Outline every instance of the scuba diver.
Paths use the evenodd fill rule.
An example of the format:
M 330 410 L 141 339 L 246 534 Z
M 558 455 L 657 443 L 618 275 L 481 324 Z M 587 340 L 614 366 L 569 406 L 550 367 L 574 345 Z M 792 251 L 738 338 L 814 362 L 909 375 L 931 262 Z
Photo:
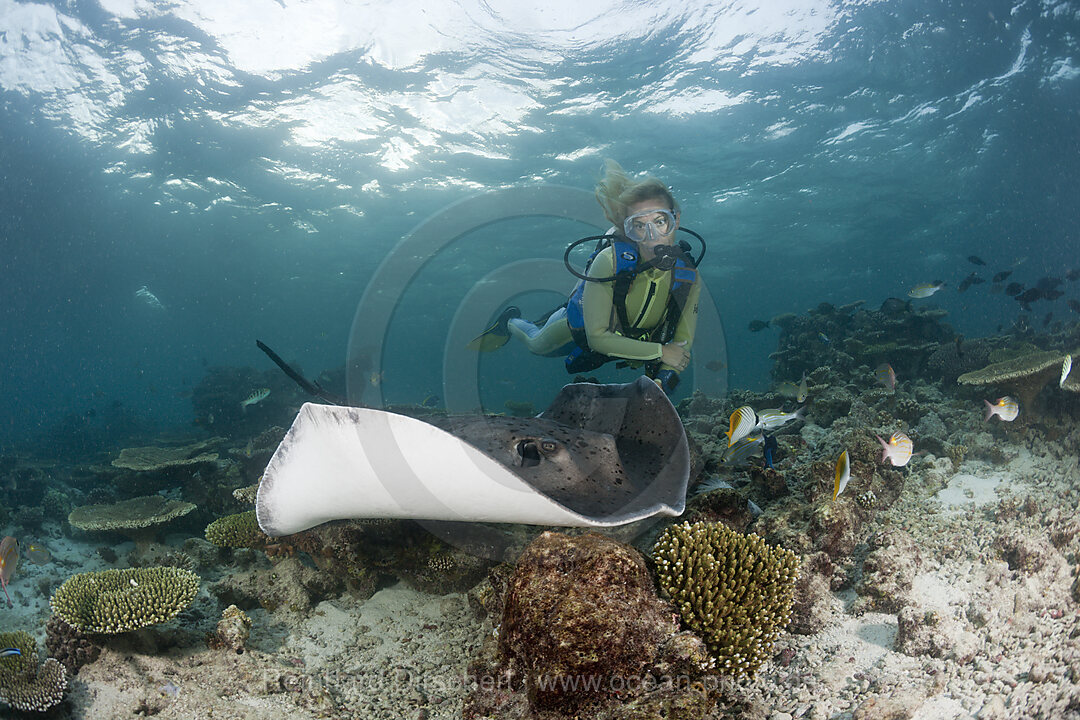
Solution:
M 680 227 L 680 209 L 667 186 L 653 176 L 635 181 L 614 160 L 605 160 L 604 173 L 594 193 L 612 227 L 604 235 L 585 237 L 570 245 L 563 256 L 568 268 L 580 281 L 566 302 L 535 323 L 522 319 L 520 309 L 510 306 L 503 311 L 494 325 L 467 346 L 478 351 L 491 351 L 505 344 L 512 335 L 523 341 L 532 353 L 547 356 L 565 355 L 566 371 L 572 374 L 587 372 L 615 360 L 619 367 L 640 367 L 669 394 L 689 363 L 697 320 L 700 289 L 697 266 L 704 254 L 704 242 L 698 234 Z M 570 267 L 569 254 L 574 247 L 592 240 L 599 241 L 582 274 Z M 676 238 L 678 229 L 695 237 L 702 245 L 701 255 L 694 259 L 689 243 Z

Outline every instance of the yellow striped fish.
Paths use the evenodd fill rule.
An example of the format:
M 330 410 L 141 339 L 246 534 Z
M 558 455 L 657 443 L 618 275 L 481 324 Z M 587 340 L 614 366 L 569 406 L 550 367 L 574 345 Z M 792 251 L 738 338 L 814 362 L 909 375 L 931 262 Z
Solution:
M 906 465 L 912 456 L 913 444 L 910 438 L 902 432 L 898 431 L 892 435 L 888 443 L 879 436 L 876 436 L 883 447 L 882 463 L 889 459 L 892 465 L 898 467 Z
M 1017 401 L 1013 398 L 1009 396 L 1003 396 L 997 400 L 996 404 L 992 404 L 988 401 L 984 400 L 986 410 L 985 421 L 989 421 L 993 416 L 997 415 L 1002 421 L 1011 422 L 1016 419 L 1019 413 L 1019 406 Z
M 841 494 L 848 484 L 850 477 L 850 465 L 848 453 L 845 449 L 840 455 L 836 464 L 834 475 L 834 488 L 833 501 Z
M 729 448 L 743 438 L 756 431 L 760 431 L 763 427 L 763 423 L 760 422 L 754 410 L 749 406 L 743 406 L 736 409 L 730 417 L 730 426 L 727 434 L 729 438 Z
M 745 461 L 754 455 L 759 448 L 763 445 L 764 439 L 760 433 L 742 438 L 728 448 L 725 452 L 722 458 L 723 463 L 729 465 L 735 465 Z
M 878 382 L 890 390 L 890 392 L 895 391 L 896 376 L 894 371 L 890 364 L 883 363 L 875 369 L 875 376 Z

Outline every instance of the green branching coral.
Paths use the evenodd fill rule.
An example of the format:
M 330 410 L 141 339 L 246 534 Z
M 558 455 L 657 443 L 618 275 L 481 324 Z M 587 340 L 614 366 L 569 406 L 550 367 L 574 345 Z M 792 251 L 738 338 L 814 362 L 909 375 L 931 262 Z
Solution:
M 87 633 L 116 634 L 167 621 L 188 607 L 198 592 L 200 579 L 194 572 L 176 567 L 147 567 L 84 573 L 72 576 L 57 589 L 49 602 L 54 613 L 77 630 Z
M 0 633 L 0 648 L 18 648 L 21 654 L 4 657 L 0 663 L 0 699 L 16 710 L 42 712 L 60 703 L 67 687 L 67 676 L 65 668 L 56 659 L 48 658 L 43 665 L 38 666 L 35 640 L 25 632 L 14 632 Z
M 684 622 L 705 640 L 719 667 L 737 675 L 752 675 L 769 656 L 774 640 L 787 625 L 793 602 L 794 585 L 798 576 L 799 560 L 791 551 L 767 544 L 756 534 L 743 535 L 720 523 L 697 522 L 671 526 L 661 535 L 653 550 L 660 586 L 673 600 Z
M 269 542 L 269 538 L 260 529 L 257 521 L 255 510 L 226 516 L 218 519 L 209 524 L 205 530 L 206 540 L 221 547 L 246 548 L 261 548 Z

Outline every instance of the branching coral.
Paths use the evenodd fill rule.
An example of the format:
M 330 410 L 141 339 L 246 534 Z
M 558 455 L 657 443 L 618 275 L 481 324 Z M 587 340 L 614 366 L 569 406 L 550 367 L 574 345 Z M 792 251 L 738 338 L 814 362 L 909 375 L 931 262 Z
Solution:
M 793 552 L 765 543 L 760 536 L 739 534 L 719 522 L 672 525 L 660 537 L 653 549 L 661 588 L 672 598 L 686 625 L 701 635 L 720 666 L 736 675 L 752 675 L 769 656 L 774 640 L 787 625 L 792 608 L 794 584 L 798 577 L 799 561 Z

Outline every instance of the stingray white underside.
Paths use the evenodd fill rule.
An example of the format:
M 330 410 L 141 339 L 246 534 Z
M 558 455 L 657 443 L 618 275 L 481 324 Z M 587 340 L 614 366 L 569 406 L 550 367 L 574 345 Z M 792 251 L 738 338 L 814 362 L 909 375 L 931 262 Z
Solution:
M 511 523 L 577 527 L 600 527 L 621 525 L 655 515 L 678 516 L 682 511 L 682 499 L 593 518 L 576 512 L 535 490 L 504 466 L 465 441 L 419 419 L 375 409 L 321 405 L 305 403 L 267 466 L 259 488 L 256 508 L 259 525 L 266 534 L 275 537 L 298 532 L 332 520 L 378 518 Z

